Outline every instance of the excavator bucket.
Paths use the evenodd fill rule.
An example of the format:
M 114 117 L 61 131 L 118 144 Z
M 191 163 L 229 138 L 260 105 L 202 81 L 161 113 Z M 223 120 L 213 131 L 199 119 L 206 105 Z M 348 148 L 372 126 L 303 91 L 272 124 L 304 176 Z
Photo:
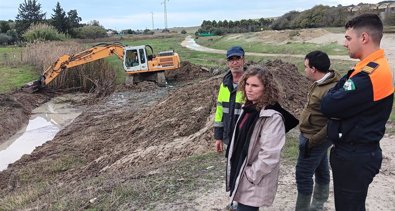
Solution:
M 42 84 L 42 75 L 38 80 L 30 82 L 21 87 L 21 90 L 28 93 L 34 93 L 40 90 L 44 87 Z

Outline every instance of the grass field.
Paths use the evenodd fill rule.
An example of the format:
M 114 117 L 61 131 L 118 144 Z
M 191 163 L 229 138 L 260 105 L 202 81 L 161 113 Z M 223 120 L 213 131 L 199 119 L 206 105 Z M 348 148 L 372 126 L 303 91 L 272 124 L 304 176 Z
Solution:
M 294 42 L 288 42 L 284 44 L 274 44 L 264 43 L 260 41 L 251 41 L 240 39 L 230 39 L 226 36 L 215 36 L 211 37 L 201 37 L 195 41 L 201 45 L 216 49 L 227 49 L 232 46 L 239 45 L 243 47 L 245 51 L 252 52 L 264 53 L 281 54 L 300 54 L 304 55 L 309 52 L 317 49 L 326 52 L 330 55 L 346 55 L 347 53 L 344 47 L 338 44 L 333 43 L 322 45 L 312 43 Z

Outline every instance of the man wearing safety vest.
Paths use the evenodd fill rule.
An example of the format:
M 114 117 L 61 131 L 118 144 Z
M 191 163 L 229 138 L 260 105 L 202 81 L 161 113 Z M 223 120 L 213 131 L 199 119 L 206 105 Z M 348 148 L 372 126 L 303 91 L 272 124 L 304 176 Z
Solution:
M 245 65 L 244 50 L 239 46 L 234 46 L 227 50 L 227 63 L 229 70 L 224 77 L 219 89 L 214 125 L 214 136 L 216 148 L 217 152 L 222 152 L 224 148 L 223 145 L 224 144 L 228 145 L 231 138 L 234 127 L 237 120 L 240 114 L 242 103 L 242 95 L 240 91 L 237 91 L 238 82 L 244 72 L 244 63 Z

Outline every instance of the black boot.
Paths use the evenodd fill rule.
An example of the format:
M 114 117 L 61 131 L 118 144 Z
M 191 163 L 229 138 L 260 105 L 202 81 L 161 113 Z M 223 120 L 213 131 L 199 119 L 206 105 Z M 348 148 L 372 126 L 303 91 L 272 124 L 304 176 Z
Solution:
M 314 188 L 314 192 L 310 210 L 313 211 L 322 211 L 324 208 L 324 203 L 328 200 L 329 194 L 329 184 L 320 184 L 316 183 Z
M 295 211 L 309 211 L 310 209 L 311 194 L 306 195 L 304 194 L 298 193 L 297 198 L 296 204 Z

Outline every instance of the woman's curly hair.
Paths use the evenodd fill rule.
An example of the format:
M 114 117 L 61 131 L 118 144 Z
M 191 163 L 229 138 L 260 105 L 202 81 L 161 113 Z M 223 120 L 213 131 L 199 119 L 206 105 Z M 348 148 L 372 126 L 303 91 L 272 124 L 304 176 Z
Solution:
M 253 76 L 257 76 L 257 77 L 262 83 L 264 87 L 262 98 L 258 100 L 257 107 L 258 109 L 262 109 L 264 107 L 268 105 L 272 105 L 278 102 L 279 96 L 279 90 L 277 82 L 275 80 L 273 75 L 267 67 L 259 65 L 251 65 L 246 71 L 241 78 L 239 82 L 239 89 L 243 94 L 243 99 L 246 104 L 250 103 L 246 97 L 246 93 L 245 88 L 247 79 Z

